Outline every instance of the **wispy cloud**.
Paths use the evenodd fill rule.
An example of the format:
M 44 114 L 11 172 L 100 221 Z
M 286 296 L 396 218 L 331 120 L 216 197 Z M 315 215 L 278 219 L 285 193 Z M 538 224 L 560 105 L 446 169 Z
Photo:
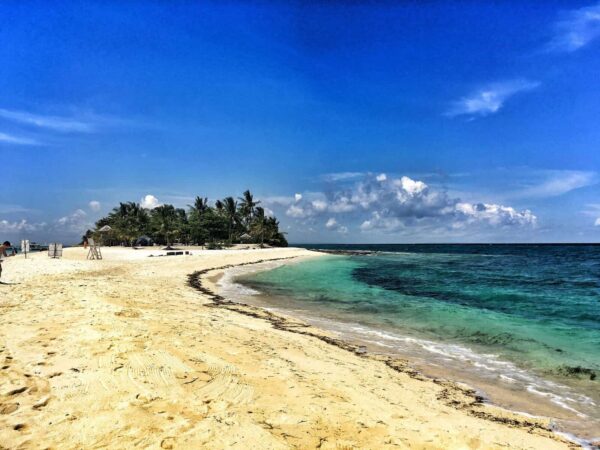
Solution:
M 27 212 L 31 212 L 32 210 L 28 208 L 26 208 L 20 205 L 12 204 L 4 204 L 0 203 L 0 213 L 9 213 L 20 212 L 18 213 Z
M 40 115 L 22 111 L 17 111 L 4 109 L 0 109 L 0 117 L 19 123 L 61 132 L 93 132 L 95 128 L 93 124 L 71 118 L 48 115 Z
M 594 203 L 589 203 L 585 205 L 585 209 L 581 211 L 581 213 L 587 216 L 596 217 L 600 217 L 600 204 Z
M 595 219 L 594 222 L 594 226 L 599 227 L 600 227 L 600 204 L 587 204 L 582 212 L 584 215 L 593 217 Z
M 472 117 L 480 116 L 481 117 L 496 113 L 503 107 L 505 102 L 511 97 L 519 93 L 526 92 L 539 87 L 540 82 L 521 79 L 514 79 L 490 84 L 473 92 L 469 95 L 453 103 L 452 107 L 444 114 L 450 117 L 464 115 Z
M 565 194 L 576 189 L 597 184 L 599 180 L 597 173 L 592 171 L 560 170 L 545 170 L 543 171 L 538 171 L 537 175 L 544 177 L 541 181 L 516 192 L 511 196 L 515 198 L 519 197 L 526 198 L 542 198 L 553 197 Z
M 39 145 L 39 142 L 33 139 L 22 137 L 11 135 L 4 133 L 0 133 L 0 143 L 5 143 L 19 145 Z
M 355 180 L 364 176 L 366 174 L 362 172 L 337 172 L 335 173 L 327 173 L 320 176 L 321 180 L 328 182 L 335 182 L 351 180 Z
M 570 11 L 564 14 L 564 18 L 555 24 L 555 36 L 548 45 L 547 49 L 550 51 L 569 52 L 574 52 L 589 44 L 600 36 L 600 2 L 594 5 Z

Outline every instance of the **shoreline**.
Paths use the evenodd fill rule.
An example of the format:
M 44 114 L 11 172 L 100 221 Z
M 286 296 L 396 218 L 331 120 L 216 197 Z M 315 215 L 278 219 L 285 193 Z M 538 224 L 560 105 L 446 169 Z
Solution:
M 270 316 L 282 329 L 274 327 L 263 309 L 253 308 L 250 315 L 240 314 L 237 305 L 214 306 L 214 284 L 219 267 L 278 260 L 284 263 L 319 254 L 301 249 L 228 250 L 208 251 L 191 248 L 193 255 L 165 258 L 147 257 L 156 251 L 103 247 L 103 261 L 86 261 L 83 248 L 66 249 L 60 261 L 39 253 L 26 260 L 19 256 L 8 261 L 3 276 L 15 285 L 0 286 L 0 442 L 6 448 L 201 448 L 214 449 L 365 448 L 461 449 L 516 448 L 566 449 L 576 445 L 548 430 L 550 422 L 509 413 L 478 402 L 467 388 L 459 389 L 453 384 L 426 380 L 399 361 L 383 361 L 336 341 L 335 337 L 293 320 Z M 200 291 L 187 285 L 189 273 L 203 272 Z M 488 420 L 491 413 L 498 421 Z
M 328 315 L 328 311 L 305 309 L 301 303 L 286 300 L 286 294 L 293 298 L 293 293 L 287 294 L 276 291 L 272 293 L 264 292 L 253 284 L 252 278 L 240 282 L 239 278 L 255 272 L 271 270 L 275 267 L 266 267 L 258 270 L 226 273 L 219 284 L 219 288 L 231 296 L 238 304 L 266 309 L 269 313 L 292 317 L 296 320 L 310 324 L 311 327 L 333 333 L 342 341 L 356 348 L 363 347 L 364 351 L 386 358 L 405 361 L 410 369 L 435 382 L 446 380 L 468 388 L 476 396 L 481 398 L 480 402 L 515 414 L 552 421 L 551 430 L 575 443 L 592 448 L 599 448 L 600 439 L 596 433 L 590 432 L 597 423 L 594 419 L 564 404 L 565 400 L 572 401 L 579 394 L 585 402 L 593 400 L 585 394 L 574 391 L 569 395 L 569 385 L 562 385 L 563 391 L 555 395 L 533 389 L 531 383 L 538 383 L 543 387 L 547 384 L 557 389 L 561 388 L 561 380 L 546 379 L 534 372 L 527 373 L 525 368 L 513 367 L 517 377 L 523 373 L 528 385 L 516 389 L 512 386 L 504 386 L 493 381 L 492 373 L 498 375 L 496 371 L 484 373 L 470 371 L 468 367 L 452 361 L 431 361 L 420 353 L 414 353 L 414 349 L 391 349 L 393 342 L 379 343 L 371 338 L 372 334 L 396 341 L 404 340 L 418 342 L 425 347 L 446 345 L 439 341 L 430 341 L 425 338 L 403 336 L 398 330 L 382 328 L 373 328 L 372 324 L 362 322 L 356 318 L 349 321 L 342 317 Z M 513 380 L 508 376 L 516 376 L 511 372 L 500 372 L 499 378 Z M 353 252 L 340 251 L 332 254 L 355 256 Z M 502 367 L 513 363 L 501 361 Z M 469 352 L 476 352 L 468 348 L 464 348 Z
M 564 439 L 573 444 L 588 445 L 587 441 L 569 433 L 553 429 L 548 423 L 551 418 L 532 415 L 526 412 L 509 410 L 486 399 L 477 393 L 477 389 L 463 382 L 444 379 L 427 375 L 411 366 L 408 359 L 371 353 L 364 346 L 352 344 L 343 339 L 330 336 L 327 332 L 300 320 L 270 311 L 263 307 L 229 300 L 213 290 L 218 284 L 217 277 L 221 278 L 229 269 L 251 265 L 258 265 L 277 261 L 298 259 L 291 257 L 224 266 L 195 272 L 188 276 L 188 284 L 210 298 L 213 303 L 207 306 L 225 309 L 269 322 L 275 329 L 312 337 L 349 352 L 359 357 L 383 363 L 394 371 L 405 374 L 418 381 L 434 383 L 444 387 L 445 391 L 440 398 L 449 406 L 478 418 L 525 429 L 530 433 L 536 433 L 542 436 L 554 438 L 560 442 Z M 213 289 L 205 287 L 202 282 L 202 278 L 211 278 Z M 311 250 L 323 254 L 346 255 L 346 252 L 322 252 Z M 209 275 L 212 271 L 218 273 Z

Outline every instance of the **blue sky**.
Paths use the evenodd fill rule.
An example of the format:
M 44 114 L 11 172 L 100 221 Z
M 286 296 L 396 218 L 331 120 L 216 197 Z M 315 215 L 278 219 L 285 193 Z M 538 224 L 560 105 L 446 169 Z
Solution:
M 1 2 L 0 8 L 0 157 L 4 164 L 0 202 L 0 238 L 72 241 L 120 201 L 142 201 L 148 208 L 164 202 L 185 207 L 196 194 L 214 199 L 250 188 L 280 220 L 291 242 L 430 242 L 599 241 L 600 229 L 600 3 L 567 1 L 525 2 L 315 2 L 52 2 Z

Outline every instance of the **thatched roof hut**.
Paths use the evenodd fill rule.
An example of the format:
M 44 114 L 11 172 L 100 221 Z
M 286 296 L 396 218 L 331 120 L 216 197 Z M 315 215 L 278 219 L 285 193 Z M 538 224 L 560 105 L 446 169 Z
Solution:
M 246 243 L 252 242 L 253 240 L 252 236 L 246 233 L 245 233 L 240 236 L 240 241 Z

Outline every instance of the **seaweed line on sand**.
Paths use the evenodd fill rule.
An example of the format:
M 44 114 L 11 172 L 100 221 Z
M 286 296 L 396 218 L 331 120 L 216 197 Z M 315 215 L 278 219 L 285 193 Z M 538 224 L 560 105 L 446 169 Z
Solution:
M 527 429 L 528 432 L 544 436 L 566 444 L 573 448 L 580 448 L 577 444 L 566 440 L 554 433 L 551 427 L 547 424 L 534 418 L 521 415 L 499 408 L 497 413 L 493 412 L 485 402 L 483 397 L 477 394 L 475 390 L 448 380 L 428 377 L 408 365 L 408 361 L 394 357 L 369 353 L 363 347 L 329 336 L 308 324 L 281 316 L 262 308 L 247 304 L 232 301 L 216 293 L 202 284 L 202 278 L 210 272 L 226 270 L 230 268 L 298 258 L 297 256 L 262 259 L 257 261 L 213 267 L 194 272 L 188 275 L 188 285 L 200 292 L 210 300 L 206 307 L 222 308 L 252 317 L 269 321 L 275 329 L 313 337 L 364 358 L 382 362 L 394 371 L 405 374 L 416 380 L 427 382 L 432 382 L 443 387 L 437 397 L 441 401 L 446 405 L 465 412 L 472 416 L 513 427 Z

